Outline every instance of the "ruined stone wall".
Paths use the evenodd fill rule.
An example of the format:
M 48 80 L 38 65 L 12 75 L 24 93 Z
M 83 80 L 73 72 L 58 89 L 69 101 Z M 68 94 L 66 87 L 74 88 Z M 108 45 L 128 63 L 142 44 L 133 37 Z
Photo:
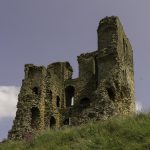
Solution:
M 9 138 L 13 138 L 14 137 L 19 139 L 23 136 L 28 132 L 35 132 L 36 130 L 40 130 L 44 128 L 44 118 L 45 104 L 44 106 L 45 100 L 45 81 L 46 71 L 45 67 L 39 67 L 32 65 L 26 65 L 25 68 L 25 79 L 23 80 L 21 89 L 20 93 L 18 97 L 18 101 L 17 108 L 16 117 L 14 121 L 14 124 L 11 131 L 9 133 Z
M 134 89 L 133 68 L 133 52 L 130 44 L 125 34 L 122 26 L 118 18 L 116 17 L 109 17 L 102 20 L 99 25 L 98 32 L 98 37 L 99 37 L 98 41 L 99 58 L 98 57 L 99 65 L 99 84 L 100 84 L 98 90 L 102 90 L 104 87 L 104 92 L 105 90 L 107 91 L 103 93 L 104 96 L 108 95 L 108 99 L 112 100 L 115 102 L 110 101 L 110 106 L 112 105 L 114 115 L 115 114 L 130 114 L 130 113 L 135 111 L 134 96 Z M 105 39 L 108 35 L 109 39 Z
M 76 100 L 77 101 L 84 97 L 89 98 L 91 102 L 86 106 L 81 108 L 80 102 L 71 109 L 71 116 L 72 124 L 76 125 L 90 121 L 103 120 L 115 115 L 119 115 L 124 114 L 124 115 L 131 114 L 135 111 L 134 94 L 133 61 L 133 53 L 132 48 L 124 32 L 122 25 L 117 17 L 107 17 L 101 20 L 97 31 L 98 33 L 98 50 L 95 54 L 94 59 L 93 59 L 93 53 L 83 54 L 78 57 L 79 63 L 79 77 L 78 81 L 81 88 L 81 92 L 79 87 L 77 88 L 78 83 L 76 86 L 77 92 L 79 95 Z M 96 88 L 91 89 L 88 87 L 93 87 L 94 84 Z M 84 86 L 82 86 L 82 77 L 83 79 Z M 94 78 L 90 78 L 93 74 Z M 94 60 L 94 67 L 93 67 L 93 60 Z
M 25 79 L 23 80 L 21 90 L 19 95 L 18 98 L 17 110 L 16 115 L 12 129 L 9 133 L 8 137 L 11 139 L 20 139 L 24 137 L 28 133 L 35 133 L 40 130 L 42 130 L 48 127 L 60 127 L 62 120 L 60 109 L 64 108 L 65 107 L 64 96 L 64 81 L 71 78 L 72 76 L 72 69 L 69 63 L 67 62 L 58 62 L 60 63 L 55 63 L 51 64 L 46 68 L 42 66 L 41 67 L 35 66 L 31 64 L 25 65 Z
M 72 79 L 72 68 L 68 62 L 58 62 L 50 64 L 47 68 L 42 66 L 38 67 L 31 64 L 25 66 L 25 79 L 23 80 L 21 90 L 18 99 L 16 117 L 12 129 L 9 133 L 9 139 L 19 139 L 23 138 L 25 133 L 34 133 L 47 128 L 59 128 L 65 125 L 79 125 L 91 121 L 104 120 L 115 115 L 129 115 L 135 112 L 134 87 L 133 55 L 131 44 L 125 34 L 118 17 L 106 17 L 100 21 L 97 31 L 98 39 L 98 50 L 90 53 L 82 54 L 78 56 L 79 72 L 79 77 L 75 79 Z
M 60 114 L 61 109 L 65 108 L 66 107 L 66 103 L 64 99 L 64 81 L 68 79 L 72 78 L 72 68 L 68 62 L 61 63 L 57 62 L 59 63 L 54 63 L 49 65 L 47 69 L 47 77 L 46 81 L 47 89 L 46 108 L 45 119 L 47 125 L 45 126 L 55 126 L 56 123 L 56 127 L 60 127 L 61 123 L 62 125 L 62 121 L 61 112 Z M 52 118 L 56 120 L 53 122 L 51 122 L 51 118 Z

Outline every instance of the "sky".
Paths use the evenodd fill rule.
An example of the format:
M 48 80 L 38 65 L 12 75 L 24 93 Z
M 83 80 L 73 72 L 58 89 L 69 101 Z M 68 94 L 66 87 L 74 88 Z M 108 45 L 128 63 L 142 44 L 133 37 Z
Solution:
M 61 61 L 69 61 L 74 69 L 73 78 L 78 77 L 78 71 L 77 56 L 83 53 L 89 52 L 97 50 L 97 28 L 100 20 L 106 16 L 118 16 L 122 23 L 126 34 L 130 41 L 133 48 L 134 56 L 135 91 L 136 95 L 137 106 L 139 110 L 144 109 L 150 109 L 149 91 L 150 87 L 150 67 L 148 67 L 150 63 L 150 37 L 149 39 L 150 31 L 150 0 L 109 0 L 0 0 L 0 140 L 6 137 L 8 130 L 10 130 L 16 112 L 17 96 L 19 92 L 24 74 L 24 64 L 31 63 L 38 65 L 42 65 L 46 66 L 52 62 Z

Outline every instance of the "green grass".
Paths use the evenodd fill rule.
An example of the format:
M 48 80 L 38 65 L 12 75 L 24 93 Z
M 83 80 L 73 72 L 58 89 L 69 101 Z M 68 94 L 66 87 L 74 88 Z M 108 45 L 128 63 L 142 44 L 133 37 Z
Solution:
M 102 122 L 91 123 L 77 127 L 68 128 L 61 130 L 48 130 L 41 133 L 34 138 L 28 142 L 24 141 L 16 142 L 18 141 L 10 141 L 0 145 L 0 150 L 150 150 L 150 113 L 146 114 L 145 114 L 140 113 L 133 117 L 121 118 L 122 117 L 113 118 L 113 119 Z

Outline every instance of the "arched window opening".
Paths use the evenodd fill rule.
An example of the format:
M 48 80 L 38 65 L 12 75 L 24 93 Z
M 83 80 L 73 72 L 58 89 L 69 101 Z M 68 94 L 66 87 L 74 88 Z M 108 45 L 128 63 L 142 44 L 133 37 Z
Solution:
M 63 121 L 63 125 L 69 125 L 69 118 L 68 118 Z
M 66 86 L 65 92 L 66 102 L 66 106 L 69 107 L 74 105 L 74 94 L 75 90 L 73 86 L 68 86 L 67 88 Z
M 51 100 L 52 98 L 52 91 L 50 89 L 48 92 L 49 99 Z
M 80 106 L 84 108 L 91 106 L 90 105 L 90 99 L 88 98 L 84 98 L 80 100 Z
M 52 116 L 50 119 L 50 128 L 54 128 L 56 125 L 56 119 Z
M 58 95 L 57 98 L 56 103 L 57 107 L 60 107 L 60 99 Z
M 38 87 L 34 87 L 32 90 L 33 93 L 37 95 L 39 94 L 39 88 Z
M 111 87 L 110 87 L 106 89 L 109 97 L 111 100 L 115 100 L 115 92 L 113 88 Z
M 39 125 L 40 113 L 39 109 L 37 107 L 33 107 L 31 110 L 31 127 L 34 129 L 38 129 Z
M 75 105 L 74 104 L 74 97 L 72 97 L 71 100 L 71 106 Z

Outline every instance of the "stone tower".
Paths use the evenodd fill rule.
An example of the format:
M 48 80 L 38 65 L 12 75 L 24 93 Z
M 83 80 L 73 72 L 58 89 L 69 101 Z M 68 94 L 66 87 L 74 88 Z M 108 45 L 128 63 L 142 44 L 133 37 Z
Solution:
M 20 139 L 24 137 L 25 133 L 33 133 L 43 129 L 56 127 L 59 128 L 65 125 L 79 125 L 90 121 L 103 120 L 115 115 L 128 115 L 135 112 L 134 87 L 133 58 L 133 52 L 129 41 L 125 34 L 118 17 L 111 16 L 113 17 L 107 17 L 101 20 L 97 31 L 98 37 L 98 50 L 78 56 L 79 72 L 79 77 L 75 79 L 72 79 L 72 68 L 68 62 L 58 62 L 51 64 L 46 68 L 42 66 L 35 66 L 31 64 L 25 65 L 25 78 L 24 78 L 18 100 L 16 116 L 13 127 L 8 136 L 11 139 Z

